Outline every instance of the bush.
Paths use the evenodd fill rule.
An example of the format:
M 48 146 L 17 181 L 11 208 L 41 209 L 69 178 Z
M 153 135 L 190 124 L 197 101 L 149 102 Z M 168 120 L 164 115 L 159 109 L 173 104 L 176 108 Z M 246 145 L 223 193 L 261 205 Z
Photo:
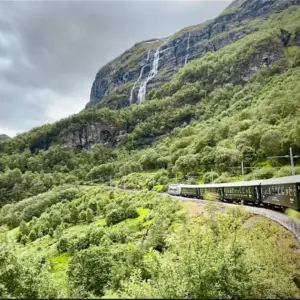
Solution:
M 211 182 L 219 177 L 219 174 L 215 172 L 208 172 L 204 174 L 203 177 L 203 182 L 206 183 L 211 183 Z
M 126 219 L 125 211 L 121 208 L 117 208 L 119 209 L 114 209 L 109 212 L 106 217 L 106 220 L 107 224 L 111 226 L 120 222 Z
M 57 243 L 57 248 L 59 252 L 67 252 L 69 248 L 69 241 L 68 237 L 64 236 L 60 238 L 58 244 Z
M 251 180 L 258 179 L 268 179 L 273 177 L 276 170 L 276 169 L 266 166 L 268 167 L 264 167 L 258 170 L 256 170 L 252 173 L 247 175 L 246 178 L 249 179 L 253 179 Z
M 103 290 L 105 286 L 110 280 L 110 273 L 112 262 L 112 258 L 109 249 L 101 246 L 97 247 L 94 246 L 84 250 L 77 252 L 73 258 L 71 259 L 67 273 L 68 279 L 71 289 L 71 296 L 75 295 L 75 297 L 87 297 L 90 291 L 96 295 L 103 295 Z

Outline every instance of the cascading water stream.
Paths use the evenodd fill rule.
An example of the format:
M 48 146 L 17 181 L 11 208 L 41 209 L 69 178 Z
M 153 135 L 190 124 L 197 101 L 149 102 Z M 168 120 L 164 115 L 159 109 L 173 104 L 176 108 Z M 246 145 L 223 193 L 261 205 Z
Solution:
M 141 79 L 143 75 L 144 70 L 149 61 L 150 55 L 150 51 L 149 49 L 147 56 L 146 62 L 142 67 L 140 71 L 140 73 L 138 78 L 134 84 L 132 88 L 130 93 L 130 97 L 129 102 L 130 100 L 130 105 L 132 104 L 133 98 L 133 93 L 136 86 L 138 82 L 140 82 Z
M 141 83 L 138 94 L 138 103 L 140 103 L 144 102 L 146 96 L 147 86 L 148 82 L 154 78 L 158 72 L 159 62 L 160 56 L 159 58 L 160 52 L 160 48 L 168 42 L 169 38 L 167 38 L 162 45 L 159 46 L 156 51 L 154 55 L 153 60 L 152 67 L 146 79 Z
M 189 33 L 187 43 L 187 47 L 186 52 L 185 61 L 184 65 L 187 63 L 189 54 L 190 43 L 190 39 L 191 33 Z

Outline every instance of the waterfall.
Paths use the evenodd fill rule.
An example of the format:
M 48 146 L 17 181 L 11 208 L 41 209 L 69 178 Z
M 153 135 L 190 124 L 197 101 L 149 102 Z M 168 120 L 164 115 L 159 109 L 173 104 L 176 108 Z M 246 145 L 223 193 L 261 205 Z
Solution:
M 141 83 L 138 94 L 138 103 L 140 103 L 144 102 L 146 96 L 147 86 L 148 82 L 154 78 L 158 72 L 159 62 L 160 48 L 168 42 L 169 38 L 167 38 L 156 50 L 153 58 L 152 67 L 146 79 Z
M 133 93 L 136 86 L 138 82 L 140 82 L 141 79 L 143 75 L 144 70 L 149 61 L 150 55 L 150 51 L 149 49 L 147 56 L 146 62 L 142 67 L 140 71 L 139 77 L 138 78 L 134 84 L 131 90 L 130 95 L 130 105 L 132 104 L 133 98 Z
M 187 43 L 186 54 L 185 58 L 185 62 L 184 65 L 187 63 L 189 54 L 190 43 L 190 39 L 191 33 L 189 32 Z

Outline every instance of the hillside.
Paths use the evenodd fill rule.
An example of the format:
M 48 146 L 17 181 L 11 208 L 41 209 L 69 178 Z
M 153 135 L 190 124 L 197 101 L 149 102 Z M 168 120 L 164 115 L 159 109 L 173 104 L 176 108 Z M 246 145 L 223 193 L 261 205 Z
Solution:
M 299 298 L 300 258 L 296 250 L 297 244 L 293 236 L 280 226 L 261 217 L 254 216 L 239 208 L 232 208 L 222 213 L 211 203 L 195 214 L 194 207 L 189 205 L 181 206 L 179 202 L 151 192 L 127 193 L 102 186 L 82 189 L 72 186 L 42 194 L 37 198 L 30 198 L 1 210 L 0 227 L 0 297 L 27 298 L 102 298 L 232 298 Z
M 300 154 L 300 0 L 240 0 L 234 2 L 216 19 L 183 29 L 169 37 L 140 42 L 100 69 L 92 86 L 90 101 L 82 112 L 52 124 L 46 124 L 12 138 L 0 141 L 0 298 L 227 298 L 300 298 L 300 261 L 299 244 L 293 235 L 277 224 L 262 217 L 255 216 L 238 207 L 220 211 L 214 203 L 198 206 L 173 200 L 161 192 L 166 191 L 169 183 L 194 183 L 225 182 L 286 176 L 291 174 L 288 158 L 268 159 L 268 156 L 287 155 L 291 146 L 295 154 Z M 296 174 L 300 174 L 299 160 L 295 159 Z M 240 168 L 242 161 L 245 169 L 243 177 Z
M 228 15 L 240 20 L 250 16 L 245 26 L 253 31 L 237 41 L 230 43 L 217 51 L 209 52 L 200 58 L 190 61 L 175 74 L 170 81 L 147 93 L 148 100 L 140 104 L 134 104 L 129 107 L 117 110 L 104 107 L 94 107 L 53 124 L 39 127 L 0 144 L 0 150 L 3 154 L 0 160 L 3 180 L 1 189 L 2 201 L 7 201 L 11 198 L 18 199 L 37 194 L 63 182 L 89 181 L 93 180 L 104 182 L 112 178 L 115 182 L 138 188 L 146 187 L 151 190 L 156 187 L 165 189 L 168 182 L 180 181 L 185 183 L 188 176 L 196 176 L 199 183 L 212 180 L 221 181 L 240 180 L 241 172 L 238 168 L 243 160 L 248 174 L 245 179 L 290 175 L 287 159 L 267 160 L 268 155 L 286 155 L 292 146 L 295 154 L 300 153 L 298 113 L 299 109 L 300 45 L 300 6 L 294 1 L 265 1 L 263 7 L 257 5 L 263 3 L 250 0 L 234 3 L 213 22 L 230 19 Z M 99 104 L 104 105 L 117 94 L 112 93 Z M 188 28 L 174 35 L 173 40 L 182 33 L 192 28 Z M 198 30 L 199 26 L 192 27 Z
M 119 108 L 128 106 L 134 103 L 139 103 L 148 98 L 147 93 L 153 89 L 159 87 L 170 80 L 178 71 L 189 62 L 202 57 L 209 52 L 217 52 L 228 45 L 232 44 L 250 34 L 258 30 L 262 24 L 266 22 L 271 14 L 288 8 L 289 6 L 299 4 L 299 2 L 292 0 L 273 0 L 269 1 L 253 0 L 244 1 L 240 0 L 233 2 L 220 16 L 215 19 L 199 25 L 189 27 L 182 30 L 169 37 L 160 40 L 155 39 L 138 43 L 111 62 L 101 68 L 97 74 L 91 90 L 90 101 L 87 105 L 87 108 L 95 106 L 99 103 L 112 108 Z M 243 80 L 248 81 L 246 75 Z
M 9 139 L 10 137 L 5 134 L 0 134 L 0 141 L 3 141 Z

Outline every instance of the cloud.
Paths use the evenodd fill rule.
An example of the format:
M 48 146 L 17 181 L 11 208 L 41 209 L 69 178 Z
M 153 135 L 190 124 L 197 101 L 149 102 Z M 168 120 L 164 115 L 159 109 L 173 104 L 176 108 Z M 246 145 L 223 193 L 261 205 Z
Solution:
M 0 133 L 15 134 L 43 124 L 47 122 L 53 122 L 83 109 L 89 99 L 90 89 L 95 76 L 100 67 L 123 52 L 137 42 L 143 40 L 168 36 L 184 27 L 200 23 L 217 15 L 228 5 L 230 1 L 126 1 L 44 1 L 36 2 L 18 1 L 0 2 Z

